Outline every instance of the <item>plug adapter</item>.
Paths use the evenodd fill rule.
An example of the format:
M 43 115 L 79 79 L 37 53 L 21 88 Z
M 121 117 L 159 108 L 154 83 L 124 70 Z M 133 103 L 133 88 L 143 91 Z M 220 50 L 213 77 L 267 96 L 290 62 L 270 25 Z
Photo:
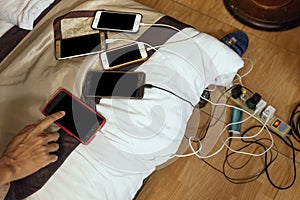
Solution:
M 260 115 L 263 110 L 266 106 L 267 104 L 265 100 L 261 99 L 256 106 L 255 110 L 255 114 Z
M 240 97 L 242 93 L 242 86 L 241 85 L 237 85 L 231 90 L 231 94 L 232 98 L 236 99 Z
M 268 119 L 269 120 L 274 116 L 276 109 L 270 105 L 262 112 L 261 118 L 265 123 Z
M 249 109 L 255 109 L 256 106 L 261 99 L 261 95 L 257 93 L 254 93 L 253 96 L 250 97 L 246 102 L 247 105 Z

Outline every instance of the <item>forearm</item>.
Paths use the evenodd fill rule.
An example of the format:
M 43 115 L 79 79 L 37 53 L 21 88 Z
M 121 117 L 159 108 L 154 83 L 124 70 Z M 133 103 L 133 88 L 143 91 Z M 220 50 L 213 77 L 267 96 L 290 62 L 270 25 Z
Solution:
M 12 181 L 13 179 L 14 170 L 12 166 L 7 160 L 8 159 L 6 159 L 2 157 L 1 159 L 0 157 L 0 185 L 3 185 Z

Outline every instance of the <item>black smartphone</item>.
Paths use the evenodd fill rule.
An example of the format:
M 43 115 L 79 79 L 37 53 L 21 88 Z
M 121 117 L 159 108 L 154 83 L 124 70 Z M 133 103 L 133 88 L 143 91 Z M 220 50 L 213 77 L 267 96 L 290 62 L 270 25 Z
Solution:
M 145 73 L 141 72 L 132 72 L 110 71 L 102 71 L 98 72 L 96 71 L 92 71 L 87 74 L 85 79 L 83 92 L 86 97 L 105 97 L 130 98 L 139 99 L 143 98 L 144 92 L 145 77 Z
M 92 28 L 95 29 L 113 31 L 135 32 L 139 30 L 140 23 L 142 18 L 142 15 L 138 13 L 125 12 L 111 11 L 106 11 L 102 10 L 96 12 L 94 18 L 92 25 Z
M 55 41 L 55 51 L 56 59 L 60 60 L 64 59 L 71 58 L 98 53 L 106 50 L 106 45 L 105 41 L 106 37 L 104 32 L 100 32 L 98 33 L 88 34 L 86 35 L 75 37 L 58 40 Z
M 42 113 L 47 116 L 59 111 L 65 111 L 65 116 L 55 122 L 56 124 L 69 134 L 74 137 L 82 143 L 87 144 L 93 139 L 97 131 L 101 129 L 105 122 L 105 118 L 88 106 L 78 98 L 63 88 L 61 88 L 54 94 L 43 109 Z

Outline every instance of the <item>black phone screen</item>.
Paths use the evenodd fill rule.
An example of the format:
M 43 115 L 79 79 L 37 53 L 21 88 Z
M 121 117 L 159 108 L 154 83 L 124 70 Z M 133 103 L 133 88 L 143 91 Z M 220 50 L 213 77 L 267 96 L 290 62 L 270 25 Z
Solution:
M 100 28 L 110 29 L 123 30 L 127 30 L 129 31 L 133 29 L 136 16 L 135 14 L 118 13 L 104 12 L 102 11 L 97 27 Z
M 126 63 L 132 61 L 137 60 L 142 58 L 139 48 L 138 44 L 136 43 L 125 47 L 123 47 L 109 51 L 106 52 L 108 62 L 111 67 Z
M 83 142 L 87 142 L 90 137 L 98 130 L 102 123 L 103 123 L 104 119 L 89 109 L 84 105 L 74 98 L 69 94 L 63 91 L 61 91 L 48 105 L 45 110 L 45 113 L 48 115 L 60 111 L 65 111 L 65 116 L 58 120 L 57 119 L 57 123 L 64 127 L 68 131 L 83 141 Z
M 93 34 L 82 36 L 71 38 L 69 38 L 61 40 L 61 56 L 62 58 L 69 57 L 77 55 L 89 54 L 90 53 L 97 52 L 101 51 L 101 47 L 100 34 L 98 33 L 94 34 Z
M 106 71 L 104 72 L 90 72 L 87 76 L 86 81 L 85 92 L 87 96 L 114 97 L 112 96 L 125 97 L 131 97 L 135 98 L 142 97 L 143 95 L 144 88 L 140 86 L 144 85 L 145 77 L 144 73 L 140 72 L 132 72 L 128 73 L 124 72 L 112 72 Z

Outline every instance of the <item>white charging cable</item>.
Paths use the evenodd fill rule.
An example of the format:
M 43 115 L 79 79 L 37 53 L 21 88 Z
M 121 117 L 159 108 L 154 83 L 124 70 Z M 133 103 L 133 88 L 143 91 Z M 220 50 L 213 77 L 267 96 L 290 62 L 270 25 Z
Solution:
M 225 141 L 224 140 L 222 145 L 218 150 L 211 154 L 206 156 L 202 156 L 198 154 L 201 150 L 199 151 L 200 148 L 196 151 L 191 144 L 190 147 L 193 152 L 194 153 L 183 155 L 176 155 L 175 153 L 175 157 L 187 157 L 192 155 L 196 155 L 199 158 L 203 159 L 212 157 L 218 154 L 225 146 L 230 150 L 235 153 L 247 155 L 252 156 L 262 156 L 272 148 L 274 144 L 274 140 L 270 132 L 266 126 L 267 123 L 269 119 L 267 119 L 264 124 L 260 119 L 255 116 L 255 112 L 252 114 L 245 110 L 241 108 L 234 106 L 226 104 L 218 103 L 214 103 L 209 100 L 202 97 L 200 98 L 202 98 L 210 103 L 215 106 L 224 106 L 237 109 L 242 111 L 248 114 L 250 116 L 244 120 L 240 122 L 228 123 L 218 135 L 219 136 L 226 130 L 228 126 L 239 123 L 243 123 L 251 117 L 255 119 L 263 125 L 261 129 L 254 135 L 250 136 L 244 136 L 242 137 L 238 136 L 234 136 L 228 137 Z M 269 135 L 271 140 L 271 144 L 264 152 L 256 154 L 242 151 L 238 151 L 233 149 L 227 145 L 227 142 L 231 139 L 251 139 L 256 137 L 261 134 L 261 132 L 265 129 L 266 129 Z M 201 144 L 201 148 L 202 150 L 202 146 Z
M 186 41 L 194 38 L 200 35 L 202 33 L 198 33 L 194 35 L 189 37 L 189 38 L 184 39 L 180 40 L 173 41 L 169 41 L 163 44 L 159 45 L 153 46 L 153 48 L 157 48 L 164 47 L 171 44 L 176 44 L 181 42 L 185 42 Z M 149 50 L 151 50 L 150 48 Z
M 238 80 L 240 84 L 241 85 L 243 86 L 242 78 L 246 76 L 253 70 L 253 65 L 254 67 L 253 61 L 249 58 L 241 58 L 245 61 L 248 61 L 250 64 L 250 68 L 247 72 L 242 75 L 237 74 L 239 73 L 236 74 L 237 78 L 237 79 L 233 80 L 233 84 L 236 80 Z
M 150 26 L 155 27 L 155 26 L 159 27 L 163 27 L 175 30 L 176 31 L 179 33 L 183 34 L 186 38 L 182 40 L 179 40 L 174 42 L 170 42 L 170 44 L 172 43 L 176 43 L 189 40 L 189 41 L 193 42 L 195 46 L 196 46 L 200 53 L 200 56 L 203 62 L 204 59 L 203 56 L 201 52 L 202 52 L 202 50 L 199 45 L 195 42 L 193 38 L 202 33 L 200 31 L 198 34 L 191 36 L 183 31 L 184 30 L 181 30 L 173 26 L 166 24 L 161 24 L 145 23 L 140 23 L 140 26 Z M 206 74 L 205 69 L 206 68 L 203 68 L 204 72 L 202 73 Z M 160 46 L 155 46 L 158 47 L 162 47 L 163 45 L 158 45 Z M 164 45 L 166 44 L 167 46 L 168 42 L 164 44 Z
M 201 151 L 203 146 L 200 139 L 197 140 L 197 141 L 199 145 L 199 147 L 196 151 L 192 146 L 192 142 L 194 142 L 195 136 L 190 136 L 188 140 L 189 141 L 189 145 L 193 152 L 193 153 L 178 155 L 180 154 L 175 154 L 172 156 L 170 157 L 172 158 L 176 157 L 181 158 L 192 156 L 197 154 Z
M 181 30 L 173 26 L 166 24 L 161 24 L 147 23 L 140 23 L 140 26 L 150 26 L 154 27 L 152 26 L 165 27 L 171 29 L 172 29 L 178 32 L 182 32 L 183 34 L 189 38 L 191 37 L 189 35 L 185 33 Z
M 174 51 L 167 49 L 157 49 L 157 48 L 153 46 L 148 43 L 142 41 L 138 41 L 129 39 L 116 38 L 112 38 L 110 39 L 106 39 L 106 43 L 112 43 L 116 41 L 134 42 L 140 42 L 149 47 L 150 48 L 146 48 L 147 51 L 152 50 L 154 50 L 162 55 L 164 56 L 162 57 L 169 58 L 171 62 L 174 59 L 171 59 L 163 54 L 162 51 L 165 51 L 173 54 L 179 57 L 190 65 L 197 71 L 199 76 L 204 80 L 205 80 L 205 72 L 204 67 L 202 68 L 203 70 L 202 74 L 199 70 L 196 69 L 201 69 L 198 67 L 189 60 L 180 54 Z M 205 89 L 205 86 L 204 87 Z

